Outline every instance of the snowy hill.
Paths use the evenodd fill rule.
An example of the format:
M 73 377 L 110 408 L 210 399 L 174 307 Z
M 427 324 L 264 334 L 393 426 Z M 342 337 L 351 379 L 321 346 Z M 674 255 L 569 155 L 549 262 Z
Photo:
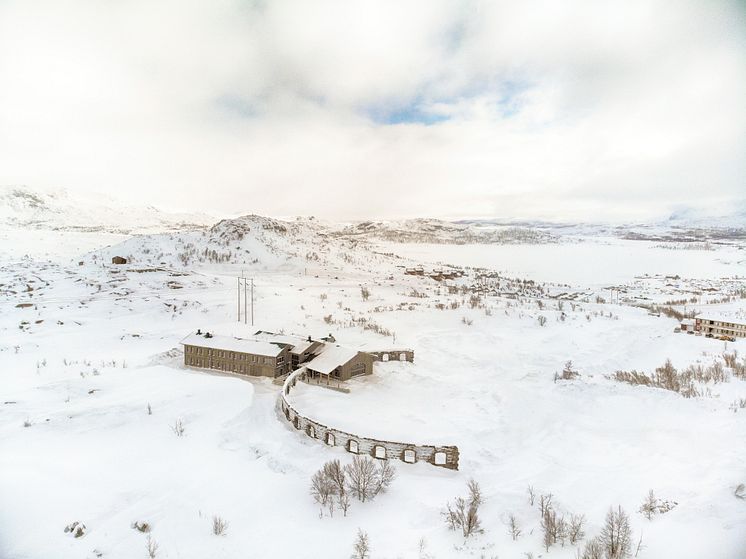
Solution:
M 551 242 L 555 239 L 551 234 L 528 227 L 480 227 L 471 223 L 457 223 L 434 219 L 410 219 L 399 221 L 366 221 L 352 224 L 335 231 L 335 235 L 348 238 L 374 239 L 405 243 L 460 244 L 514 244 Z
M 690 207 L 682 207 L 678 208 L 663 222 L 659 225 L 668 225 L 673 227 L 696 228 L 746 229 L 746 200 L 742 200 L 730 206 L 707 210 Z
M 164 212 L 152 206 L 135 206 L 105 195 L 98 194 L 76 195 L 63 189 L 51 190 L 44 190 L 21 186 L 0 186 L 0 225 L 30 228 L 79 231 L 103 231 L 113 233 L 126 233 L 161 231 L 208 225 L 214 221 L 213 217 L 202 214 Z
M 137 235 L 117 244 L 93 252 L 86 257 L 94 261 L 110 261 L 113 256 L 123 256 L 132 264 L 155 266 L 164 265 L 179 267 L 198 267 L 204 265 L 237 265 L 256 270 L 285 270 L 302 268 L 304 263 L 322 261 L 330 251 L 325 228 L 310 220 L 285 221 L 254 215 L 250 215 L 232 219 L 224 219 L 207 229 L 192 229 L 159 234 Z M 348 243 L 334 243 L 338 247 Z

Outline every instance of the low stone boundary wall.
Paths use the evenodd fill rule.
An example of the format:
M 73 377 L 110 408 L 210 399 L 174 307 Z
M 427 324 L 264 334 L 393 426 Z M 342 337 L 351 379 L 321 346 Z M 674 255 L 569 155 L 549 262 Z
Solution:
M 391 350 L 369 351 L 365 352 L 374 356 L 377 361 L 401 361 L 414 362 L 414 351 L 409 349 L 389 349 Z
M 297 381 L 305 379 L 306 370 L 302 368 L 289 375 L 283 386 L 281 397 L 281 405 L 282 411 L 286 418 L 296 429 L 304 432 L 307 436 L 320 441 L 330 446 L 343 447 L 349 452 L 355 454 L 366 454 L 378 459 L 398 459 L 406 463 L 412 463 L 424 461 L 436 466 L 456 470 L 458 469 L 459 451 L 456 446 L 444 446 L 422 445 L 374 439 L 358 436 L 320 423 L 299 414 L 288 401 L 287 397 Z

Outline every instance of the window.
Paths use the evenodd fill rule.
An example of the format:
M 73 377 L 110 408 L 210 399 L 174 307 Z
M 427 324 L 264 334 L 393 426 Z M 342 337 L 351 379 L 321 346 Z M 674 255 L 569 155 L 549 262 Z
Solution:
M 359 446 L 358 441 L 350 439 L 348 443 L 348 451 L 352 453 L 357 454 L 359 451 Z
M 333 433 L 328 432 L 326 436 L 326 444 L 330 446 L 334 446 L 335 444 L 335 437 Z
M 374 448 L 374 457 L 378 459 L 385 459 L 386 457 L 386 451 L 385 447 L 378 445 L 377 444 Z
M 387 362 L 389 361 L 389 354 L 387 353 L 382 355 L 382 361 Z
M 441 451 L 439 451 L 434 453 L 434 464 L 437 465 L 445 465 L 446 463 L 446 453 Z
M 416 459 L 416 454 L 414 450 L 410 449 L 405 449 L 403 453 L 403 458 L 404 462 L 409 463 L 415 463 Z

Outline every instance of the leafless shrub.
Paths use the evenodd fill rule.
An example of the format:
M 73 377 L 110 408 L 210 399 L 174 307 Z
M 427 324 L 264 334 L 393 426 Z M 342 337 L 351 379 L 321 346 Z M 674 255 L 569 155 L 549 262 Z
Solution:
M 463 318 L 462 316 L 462 323 L 468 326 L 470 326 L 473 324 L 473 320 L 468 318 L 464 316 Z
M 481 488 L 478 483 L 474 479 L 470 479 L 467 483 L 467 487 L 469 494 L 469 500 L 477 506 L 481 505 L 483 501 L 481 492 Z
M 477 482 L 470 480 L 468 484 L 469 496 L 466 498 L 459 497 L 455 499 L 453 503 L 447 503 L 444 514 L 447 524 L 451 530 L 461 529 L 462 533 L 465 538 L 477 533 L 482 533 L 481 523 L 479 517 L 479 508 L 482 502 L 481 490 Z
M 159 546 L 157 542 L 149 535 L 148 536 L 146 542 L 146 546 L 147 552 L 149 559 L 154 559 L 156 558 Z
M 358 528 L 356 540 L 353 547 L 353 554 L 351 555 L 351 559 L 370 559 L 370 548 L 369 539 L 367 533 Z
M 136 521 L 131 524 L 131 528 L 143 533 L 148 533 L 151 531 L 151 527 L 149 523 L 147 522 L 140 522 Z
M 636 371 L 616 371 L 611 378 L 618 381 L 634 385 L 640 385 L 660 388 L 676 392 L 687 398 L 710 395 L 709 389 L 701 390 L 695 384 L 718 383 L 725 382 L 730 379 L 722 364 L 718 361 L 708 366 L 692 365 L 679 372 L 668 359 L 663 366 L 656 368 L 654 373 L 650 375 Z
M 376 473 L 375 487 L 374 496 L 387 490 L 395 478 L 396 476 L 396 470 L 389 460 L 383 460 L 378 462 L 378 470 Z
M 597 537 L 586 542 L 582 551 L 578 550 L 576 557 L 578 559 L 604 559 L 604 548 L 600 539 Z
M 656 498 L 653 490 L 651 489 L 648 494 L 645 500 L 640 507 L 639 511 L 650 521 L 657 511 L 657 498 Z
M 516 541 L 523 531 L 520 528 L 519 524 L 514 514 L 510 514 L 508 521 L 508 529 L 510 534 L 513 541 Z
M 746 409 L 746 398 L 741 398 L 734 400 L 729 407 L 732 411 L 736 412 L 740 409 Z
M 325 477 L 334 485 L 336 494 L 344 494 L 346 487 L 345 470 L 340 464 L 339 460 L 333 460 L 325 463 L 322 470 Z
M 553 495 L 551 493 L 547 494 L 541 494 L 539 498 L 539 510 L 541 517 L 545 517 L 544 516 L 549 508 L 550 510 Z
M 337 503 L 340 508 L 343 512 L 343 514 L 346 518 L 347 512 L 349 510 L 350 504 L 349 496 L 346 492 L 337 494 Z
M 539 315 L 538 317 L 538 321 L 539 325 L 543 327 L 546 324 L 547 320 L 546 316 L 542 315 Z
M 352 463 L 345 466 L 345 471 L 347 475 L 347 486 L 351 494 L 362 502 L 370 498 L 373 494 L 373 490 L 375 483 L 375 465 L 372 459 L 365 457 L 355 456 Z
M 572 514 L 570 517 L 567 528 L 567 536 L 569 539 L 570 543 L 574 545 L 584 538 L 585 534 L 584 530 L 585 516 Z
M 361 290 L 361 296 L 363 301 L 367 301 L 369 298 L 371 293 L 370 292 L 368 288 L 362 285 Z
M 147 405 L 147 411 L 148 415 L 152 415 L 152 410 L 151 405 L 149 402 Z
M 181 437 L 184 436 L 185 432 L 185 428 L 182 420 L 181 419 L 177 419 L 171 427 L 171 429 L 177 437 Z
M 216 515 L 212 517 L 212 530 L 214 535 L 224 535 L 227 531 L 228 526 L 229 524 L 226 520 L 221 517 Z
M 432 559 L 432 557 L 427 551 L 427 541 L 423 536 L 418 543 L 418 555 L 419 559 Z
M 736 486 L 736 487 L 734 491 L 734 496 L 737 498 L 742 499 L 746 499 L 746 484 L 742 483 L 741 483 Z
M 602 548 L 606 559 L 624 559 L 630 556 L 631 552 L 631 530 L 628 517 L 624 510 L 619 506 L 616 511 L 612 508 L 609 509 L 606 517 L 604 526 L 599 537 Z
M 558 378 L 565 380 L 571 380 L 577 378 L 579 375 L 578 371 L 574 370 L 572 360 L 566 362 L 562 371 Z
M 325 474 L 323 470 L 319 470 L 311 477 L 311 494 L 316 502 L 323 506 L 326 506 L 330 498 L 336 491 L 336 487 L 332 481 Z
M 534 489 L 532 485 L 529 485 L 527 488 L 528 497 L 529 505 L 533 507 L 535 500 L 535 493 Z
M 556 511 L 551 508 L 546 508 L 545 512 L 541 520 L 541 525 L 543 532 L 543 537 L 542 542 L 547 552 L 550 546 L 560 541 L 564 546 L 564 541 L 567 536 L 567 525 L 564 516 L 559 516 Z
M 362 502 L 372 499 L 380 493 L 385 491 L 389 487 L 396 475 L 394 467 L 387 461 L 380 461 L 377 467 L 375 462 L 370 458 L 366 456 L 355 456 L 352 462 L 344 467 L 346 483 L 346 487 L 352 496 L 357 498 Z
M 28 428 L 28 427 L 32 426 L 32 422 L 28 419 L 26 419 L 25 421 L 24 419 L 23 426 L 24 428 Z
M 678 503 L 674 501 L 661 500 L 656 497 L 653 490 L 651 489 L 646 497 L 639 510 L 648 520 L 651 520 L 654 515 L 659 514 L 664 514 L 674 508 Z

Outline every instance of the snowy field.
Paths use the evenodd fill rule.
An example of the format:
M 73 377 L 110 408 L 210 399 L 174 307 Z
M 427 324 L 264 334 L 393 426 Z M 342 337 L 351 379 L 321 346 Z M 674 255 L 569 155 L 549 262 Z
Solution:
M 382 250 L 395 250 L 397 254 L 419 261 L 488 268 L 528 277 L 537 281 L 568 283 L 578 285 L 598 285 L 625 282 L 642 275 L 678 275 L 690 278 L 709 279 L 746 274 L 746 253 L 742 246 L 728 244 L 712 250 L 686 250 L 686 244 L 668 244 L 650 241 L 636 241 L 602 237 L 573 237 L 571 242 L 556 244 L 514 245 L 466 245 L 444 246 L 421 244 L 381 245 Z
M 291 254 L 284 239 L 244 239 L 231 249 L 251 256 L 241 263 L 200 261 L 181 266 L 173 248 L 201 242 L 194 232 L 183 242 L 161 237 L 143 239 L 94 233 L 7 230 L 0 235 L 0 557 L 14 559 L 147 558 L 146 535 L 130 527 L 133 522 L 149 522 L 159 558 L 349 558 L 358 527 L 369 533 L 373 558 L 575 558 L 579 545 L 543 547 L 538 508 L 528 503 L 527 487 L 552 495 L 558 512 L 585 515 L 587 539 L 599 533 L 608 507 L 621 505 L 629 515 L 640 559 L 744 559 L 746 555 L 746 502 L 733 496 L 737 484 L 746 482 L 746 409 L 733 404 L 746 396 L 746 381 L 735 378 L 702 386 L 703 396 L 687 398 L 669 390 L 624 384 L 608 377 L 619 369 L 650 372 L 670 358 L 676 367 L 717 362 L 724 351 L 746 355 L 746 341 L 730 343 L 672 332 L 678 321 L 629 304 L 611 304 L 600 299 L 609 283 L 625 289 L 625 297 L 659 301 L 695 297 L 685 310 L 743 314 L 746 270 L 744 247 L 729 245 L 706 251 L 657 249 L 653 243 L 590 238 L 542 245 L 336 245 L 332 242 L 312 260 L 306 247 Z M 348 514 L 322 515 L 309 493 L 310 476 L 329 459 L 351 460 L 342 448 L 329 448 L 294 430 L 277 410 L 278 385 L 267 379 L 244 379 L 183 368 L 178 341 L 197 327 L 246 337 L 259 328 L 317 336 L 332 332 L 341 344 L 365 348 L 412 347 L 416 362 L 376 364 L 374 375 L 350 381 L 348 394 L 300 383 L 292 395 L 302 414 L 360 435 L 422 443 L 456 444 L 460 450 L 460 471 L 396 462 L 397 476 L 389 491 L 366 503 L 353 502 Z M 471 477 L 481 484 L 485 499 L 481 513 L 483 532 L 467 540 L 447 527 L 441 515 L 447 502 L 463 494 Z M 475 272 L 466 267 L 481 267 L 546 284 L 542 291 L 505 295 L 474 292 Z M 236 321 L 236 277 L 243 271 L 256 278 L 255 327 Z M 405 276 L 404 267 L 437 262 L 462 266 L 467 273 L 449 288 L 427 277 Z M 145 245 L 167 263 L 156 268 L 141 262 L 116 268 L 103 262 L 124 247 L 136 257 Z M 676 507 L 649 520 L 637 511 L 649 489 Z M 569 359 L 580 376 L 572 380 L 553 380 Z M 215 514 L 230 522 L 226 534 L 215 536 L 210 525 Z M 76 539 L 63 529 L 76 520 L 86 525 L 86 535 Z M 506 525 L 512 513 L 523 532 L 514 542 Z M 360 284 L 371 290 L 370 299 L 362 300 Z M 171 429 L 181 421 L 183 437 Z

